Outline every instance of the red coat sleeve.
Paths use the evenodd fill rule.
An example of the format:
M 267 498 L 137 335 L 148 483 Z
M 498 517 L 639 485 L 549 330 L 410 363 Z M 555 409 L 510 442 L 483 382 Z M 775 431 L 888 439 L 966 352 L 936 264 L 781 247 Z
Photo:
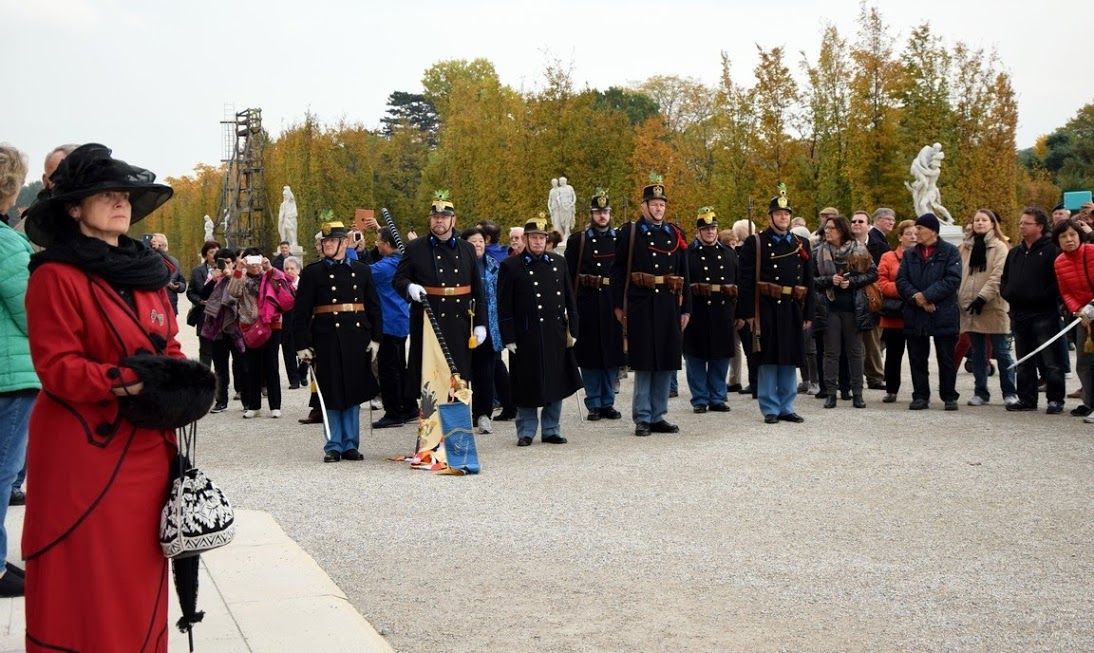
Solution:
M 106 328 L 103 324 L 90 323 L 100 314 L 94 306 L 83 276 L 76 277 L 63 266 L 46 264 L 32 274 L 28 285 L 26 306 L 31 356 L 44 391 L 73 402 L 92 402 L 114 397 L 112 389 L 137 382 L 139 378 L 131 369 L 118 367 L 115 361 L 99 361 L 88 356 L 86 344 L 91 330 Z M 170 332 L 168 354 L 176 356 L 181 354 L 177 340 Z

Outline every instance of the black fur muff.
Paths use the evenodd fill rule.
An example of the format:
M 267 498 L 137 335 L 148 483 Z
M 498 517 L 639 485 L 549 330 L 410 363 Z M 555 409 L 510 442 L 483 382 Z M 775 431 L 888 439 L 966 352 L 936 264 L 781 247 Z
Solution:
M 137 395 L 119 397 L 119 415 L 137 427 L 162 430 L 182 428 L 206 415 L 213 404 L 215 396 L 216 380 L 213 371 L 198 361 L 157 355 L 137 355 L 122 359 L 118 365 L 133 369 L 143 384 L 143 389 Z

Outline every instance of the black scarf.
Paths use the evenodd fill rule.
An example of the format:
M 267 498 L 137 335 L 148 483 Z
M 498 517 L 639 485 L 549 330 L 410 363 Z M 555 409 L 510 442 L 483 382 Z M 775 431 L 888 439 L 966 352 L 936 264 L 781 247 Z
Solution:
M 31 272 L 44 263 L 56 262 L 69 264 L 85 272 L 102 278 L 114 288 L 156 290 L 166 287 L 170 279 L 171 271 L 162 257 L 139 241 L 134 240 L 125 235 L 119 236 L 119 245 L 115 247 L 100 239 L 89 237 L 81 233 L 70 233 L 58 238 L 49 248 L 32 255 L 29 267 Z
M 974 234 L 973 239 L 973 244 L 969 260 L 969 268 L 970 272 L 980 272 L 986 270 L 987 262 L 985 238 L 986 234 Z

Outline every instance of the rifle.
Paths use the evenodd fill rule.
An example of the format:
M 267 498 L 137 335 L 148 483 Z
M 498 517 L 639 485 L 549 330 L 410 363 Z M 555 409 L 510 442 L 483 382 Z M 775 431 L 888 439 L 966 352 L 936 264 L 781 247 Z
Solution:
M 753 218 L 753 200 L 749 197 L 747 206 L 750 236 L 755 236 L 756 257 L 754 287 L 754 309 L 752 333 L 752 353 L 760 353 L 761 347 L 760 339 L 761 335 L 760 322 L 759 292 L 761 257 L 760 256 L 761 244 L 758 233 L 755 233 Z

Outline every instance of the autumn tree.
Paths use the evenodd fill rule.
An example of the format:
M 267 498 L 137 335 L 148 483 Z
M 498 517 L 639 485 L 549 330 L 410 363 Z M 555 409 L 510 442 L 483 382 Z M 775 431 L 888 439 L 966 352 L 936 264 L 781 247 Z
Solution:
M 849 122 L 851 95 L 850 83 L 852 66 L 847 42 L 832 24 L 824 29 L 819 57 L 815 64 L 810 64 L 803 52 L 801 65 L 808 81 L 802 93 L 802 102 L 805 113 L 803 143 L 804 156 L 795 207 L 799 213 L 811 219 L 825 206 L 835 206 L 844 211 L 852 210 L 850 181 L 847 174 Z
M 783 51 L 781 47 L 765 50 L 757 45 L 760 60 L 754 71 L 756 82 L 748 96 L 755 112 L 755 136 L 752 142 L 751 157 L 756 167 L 756 182 L 760 190 L 774 195 L 776 186 L 781 182 L 788 185 L 792 197 L 797 179 L 797 160 L 801 150 L 797 141 L 789 132 L 797 126 L 795 112 L 798 105 L 798 90 L 797 85 L 783 61 Z
M 900 68 L 894 57 L 889 30 L 876 7 L 868 7 L 864 1 L 860 6 L 859 27 L 856 40 L 850 52 L 853 63 L 850 90 L 847 173 L 850 184 L 852 206 L 856 209 L 870 210 L 882 206 L 897 207 L 910 205 L 910 200 L 903 186 L 906 170 L 905 162 L 901 159 L 897 138 L 899 107 L 895 97 L 899 82 Z

